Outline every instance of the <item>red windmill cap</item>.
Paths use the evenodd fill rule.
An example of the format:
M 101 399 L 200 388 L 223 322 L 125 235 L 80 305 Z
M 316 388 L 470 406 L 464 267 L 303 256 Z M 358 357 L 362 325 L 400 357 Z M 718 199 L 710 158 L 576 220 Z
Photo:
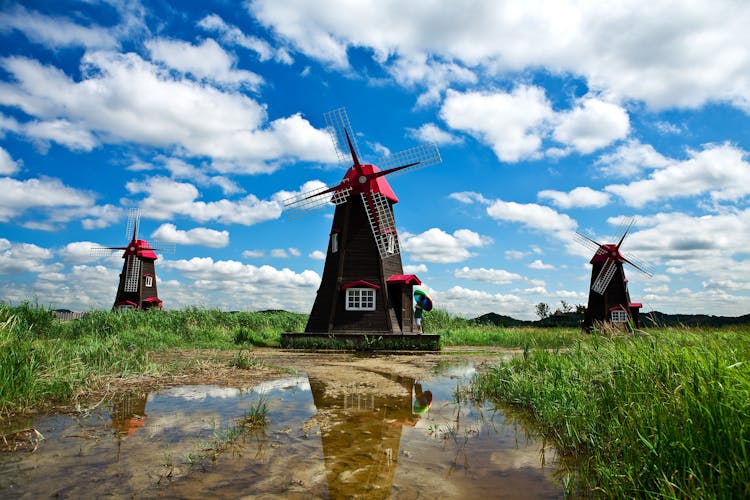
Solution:
M 394 203 L 398 203 L 398 199 L 384 176 L 369 179 L 363 186 L 359 179 L 360 175 L 367 175 L 380 172 L 379 168 L 371 164 L 360 164 L 361 174 L 354 165 L 348 169 L 341 183 L 352 186 L 354 192 L 361 192 L 368 189 L 363 189 L 369 184 L 369 192 L 376 192 L 381 194 Z

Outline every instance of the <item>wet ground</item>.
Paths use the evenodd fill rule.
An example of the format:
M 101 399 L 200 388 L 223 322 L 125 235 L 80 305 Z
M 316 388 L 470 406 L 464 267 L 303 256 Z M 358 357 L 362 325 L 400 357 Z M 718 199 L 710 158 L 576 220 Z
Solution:
M 265 498 L 562 498 L 562 487 L 552 478 L 557 465 L 554 451 L 542 445 L 533 434 L 486 402 L 476 402 L 461 396 L 472 375 L 512 355 L 505 351 L 457 349 L 425 354 L 383 354 L 367 356 L 258 349 L 249 354 L 247 367 L 230 369 L 226 357 L 235 353 L 175 353 L 175 357 L 202 358 L 186 366 L 185 374 L 111 381 L 104 394 L 91 394 L 78 411 L 31 417 L 6 423 L 0 432 L 6 436 L 0 452 L 0 498 L 58 498 L 202 498 L 207 496 Z M 267 424 L 254 428 L 251 417 L 265 405 Z

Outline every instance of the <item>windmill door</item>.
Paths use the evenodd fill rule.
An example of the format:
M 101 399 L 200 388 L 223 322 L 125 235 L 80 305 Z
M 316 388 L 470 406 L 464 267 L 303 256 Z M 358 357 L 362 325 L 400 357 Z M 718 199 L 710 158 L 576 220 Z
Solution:
M 413 331 L 413 315 L 411 307 L 411 292 L 412 286 L 401 283 L 397 284 L 388 284 L 388 292 L 392 307 L 396 315 L 399 326 L 404 333 Z

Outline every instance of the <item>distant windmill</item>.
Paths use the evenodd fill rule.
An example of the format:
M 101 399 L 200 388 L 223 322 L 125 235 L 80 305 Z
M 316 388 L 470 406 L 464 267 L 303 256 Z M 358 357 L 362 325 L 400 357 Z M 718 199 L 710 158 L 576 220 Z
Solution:
M 339 108 L 324 115 L 340 160 L 351 162 L 342 180 L 332 187 L 325 187 L 298 195 L 285 201 L 285 208 L 290 215 L 333 204 L 335 209 L 321 284 L 306 327 L 305 333 L 374 333 L 397 334 L 413 332 L 412 286 L 422 284 L 415 275 L 404 275 L 394 217 L 393 205 L 399 201 L 384 176 L 441 163 L 438 147 L 433 144 L 423 145 L 388 156 L 380 164 L 381 169 L 371 164 L 361 163 L 358 148 L 345 109 Z
M 155 307 L 161 309 L 163 301 L 158 298 L 155 265 L 157 258 L 156 251 L 174 253 L 174 246 L 151 247 L 147 241 L 138 239 L 138 232 L 140 220 L 140 211 L 136 209 L 130 209 L 126 231 L 126 237 L 130 237 L 130 243 L 124 247 L 91 247 L 91 255 L 110 255 L 115 251 L 122 250 L 124 262 L 114 303 L 112 310 L 127 309 L 149 309 Z
M 635 222 L 634 218 L 630 219 L 623 226 L 622 233 L 617 244 L 602 244 L 581 233 L 576 232 L 576 241 L 595 252 L 591 260 L 592 268 L 588 305 L 585 311 L 583 329 L 589 331 L 606 323 L 620 328 L 639 327 L 639 311 L 643 304 L 631 302 L 627 281 L 622 264 L 627 263 L 650 278 L 653 274 L 653 270 L 650 265 L 631 256 L 625 257 L 620 250 L 623 241 Z

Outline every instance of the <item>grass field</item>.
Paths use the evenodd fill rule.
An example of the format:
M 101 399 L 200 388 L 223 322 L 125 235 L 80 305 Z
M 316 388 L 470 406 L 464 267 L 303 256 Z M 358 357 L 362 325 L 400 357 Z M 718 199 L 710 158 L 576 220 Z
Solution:
M 436 310 L 425 316 L 425 332 L 441 334 L 443 345 L 499 346 L 521 349 L 520 355 L 476 378 L 471 389 L 475 398 L 492 400 L 527 421 L 535 430 L 553 442 L 565 460 L 564 482 L 569 494 L 601 497 L 733 498 L 750 497 L 750 326 L 716 329 L 660 328 L 634 335 L 583 335 L 575 328 L 506 328 L 482 325 Z M 177 348 L 250 349 L 254 346 L 278 346 L 281 332 L 302 332 L 307 316 L 280 311 L 248 313 L 231 313 L 199 309 L 119 313 L 94 311 L 75 321 L 58 321 L 49 310 L 28 303 L 17 306 L 0 305 L 0 414 L 71 400 L 84 387 L 107 377 L 146 374 L 160 368 L 151 361 L 150 353 Z

